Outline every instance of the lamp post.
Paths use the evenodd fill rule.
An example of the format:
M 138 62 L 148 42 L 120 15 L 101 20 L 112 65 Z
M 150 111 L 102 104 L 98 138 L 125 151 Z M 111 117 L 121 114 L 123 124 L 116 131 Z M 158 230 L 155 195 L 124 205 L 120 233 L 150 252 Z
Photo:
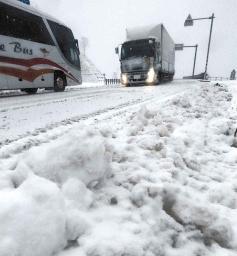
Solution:
M 197 44 L 195 45 L 188 45 L 186 46 L 182 44 L 175 44 L 175 50 L 178 51 L 182 51 L 184 47 L 185 48 L 195 48 L 195 52 L 194 61 L 193 70 L 192 77 L 194 78 L 196 64 L 197 50 L 198 46 Z
M 208 46 L 206 61 L 204 76 L 204 80 L 206 78 L 208 65 L 210 51 L 211 39 L 212 37 L 213 23 L 215 17 L 213 12 L 212 16 L 204 18 L 197 18 L 193 19 L 190 14 L 188 16 L 186 20 L 185 21 L 184 26 L 193 26 L 194 22 L 192 21 L 199 20 L 207 20 L 207 19 L 211 20 L 211 24 L 209 37 Z

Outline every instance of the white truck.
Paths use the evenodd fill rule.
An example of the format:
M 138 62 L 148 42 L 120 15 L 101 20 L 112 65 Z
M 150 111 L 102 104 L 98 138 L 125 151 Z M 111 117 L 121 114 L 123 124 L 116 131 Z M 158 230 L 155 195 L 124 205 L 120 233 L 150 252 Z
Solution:
M 118 55 L 120 52 L 121 73 L 121 80 L 122 84 L 126 86 L 140 84 L 157 84 L 164 80 L 172 81 L 175 73 L 175 44 L 162 23 L 158 25 L 145 27 L 129 29 L 126 30 L 127 39 L 122 45 L 119 53 L 119 48 L 116 48 L 116 52 Z

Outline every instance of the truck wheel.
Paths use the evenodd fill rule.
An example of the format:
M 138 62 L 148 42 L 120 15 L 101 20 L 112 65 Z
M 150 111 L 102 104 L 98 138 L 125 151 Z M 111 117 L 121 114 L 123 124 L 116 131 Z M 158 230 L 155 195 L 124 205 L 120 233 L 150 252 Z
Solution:
M 54 79 L 54 91 L 57 92 L 62 92 L 64 91 L 67 84 L 66 78 L 64 74 L 60 72 L 55 72 Z
M 155 84 L 154 82 L 154 85 L 159 85 L 160 83 L 160 76 L 158 74 L 157 77 Z
M 159 84 L 163 82 L 163 77 L 164 77 L 163 73 L 159 73 L 158 77 L 159 81 Z
M 20 91 L 26 92 L 28 94 L 36 94 L 38 90 L 38 88 L 25 88 L 27 89 L 23 89 Z

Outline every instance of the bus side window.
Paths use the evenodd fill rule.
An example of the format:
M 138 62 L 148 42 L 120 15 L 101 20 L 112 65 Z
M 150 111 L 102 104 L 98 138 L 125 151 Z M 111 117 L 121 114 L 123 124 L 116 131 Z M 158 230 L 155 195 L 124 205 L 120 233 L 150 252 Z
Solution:
M 55 38 L 62 53 L 67 60 L 72 64 L 80 68 L 80 64 L 79 51 L 76 44 L 75 45 L 75 40 L 72 31 L 68 28 L 53 21 L 49 20 L 47 20 L 50 27 Z
M 0 13 L 1 24 L 5 24 L 3 26 L 1 25 L 0 33 L 3 35 L 31 41 L 51 45 L 55 45 L 44 23 L 42 18 L 38 16 L 16 8 L 6 4 L 0 3 L 1 15 Z
M 50 45 L 54 45 L 53 41 L 50 36 L 44 23 L 43 22 L 42 18 L 36 16 L 34 17 L 31 18 L 33 19 L 29 19 L 27 23 L 28 23 L 31 38 L 30 40 L 37 42 L 38 42 Z
M 1 35 L 5 35 L 6 33 L 6 29 L 7 31 L 6 26 L 6 17 L 7 19 L 6 14 L 4 8 L 2 8 L 2 5 L 4 4 L 0 3 L 0 25 L 1 23 L 0 29 L 0 33 Z

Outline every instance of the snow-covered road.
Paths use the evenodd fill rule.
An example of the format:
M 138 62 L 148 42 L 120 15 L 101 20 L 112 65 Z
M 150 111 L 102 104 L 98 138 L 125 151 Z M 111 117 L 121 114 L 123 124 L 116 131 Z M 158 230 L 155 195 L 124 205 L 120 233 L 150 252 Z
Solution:
M 11 93 L 10 95 L 5 93 L 0 94 L 0 145 L 3 147 L 21 139 L 31 138 L 43 134 L 47 133 L 53 129 L 56 129 L 64 132 L 74 124 L 78 124 L 82 120 L 91 118 L 96 119 L 100 114 L 111 113 L 115 111 L 122 110 L 126 111 L 127 108 L 154 100 L 161 101 L 177 94 L 182 93 L 194 86 L 189 80 L 185 83 L 177 81 L 170 84 L 166 84 L 155 87 L 150 86 L 146 87 L 133 87 L 127 88 L 116 86 L 114 88 L 108 87 L 92 88 L 94 87 L 85 88 L 69 87 L 66 92 L 58 93 L 44 91 L 35 95 L 27 95 L 20 93 Z
M 236 171 L 237 159 L 237 140 L 234 136 L 237 125 L 237 83 L 233 82 L 217 84 L 183 81 L 176 82 L 156 87 L 114 88 L 74 88 L 62 94 L 44 93 L 33 96 L 2 97 L 2 110 L 12 118 L 9 128 L 10 140 L 0 145 L 0 255 L 49 256 L 153 256 L 235 256 L 237 252 L 237 179 Z M 39 111 L 45 118 L 40 123 L 36 115 Z M 24 112 L 26 125 L 21 128 Z M 31 117 L 35 120 L 35 124 L 31 124 Z

